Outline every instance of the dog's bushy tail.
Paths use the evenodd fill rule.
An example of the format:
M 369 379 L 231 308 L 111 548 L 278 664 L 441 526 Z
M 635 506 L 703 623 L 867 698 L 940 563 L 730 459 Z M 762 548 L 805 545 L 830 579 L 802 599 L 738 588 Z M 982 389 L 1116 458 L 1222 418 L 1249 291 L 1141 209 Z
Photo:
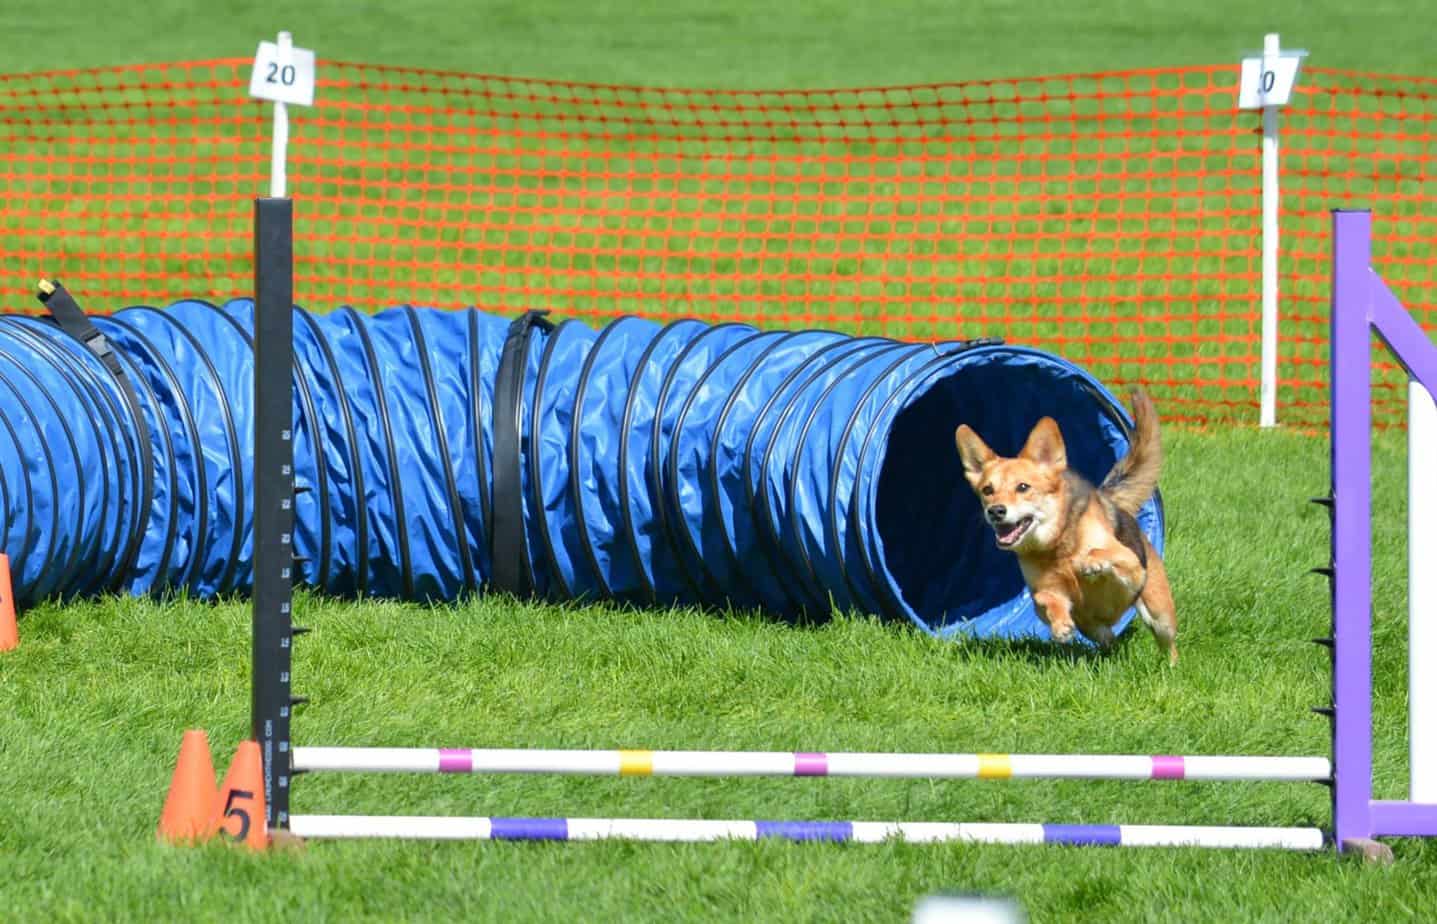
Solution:
M 1134 390 L 1131 394 L 1135 424 L 1134 436 L 1127 454 L 1116 462 L 1102 483 L 1100 490 L 1111 499 L 1118 508 L 1135 515 L 1152 495 L 1156 488 L 1162 463 L 1162 452 L 1157 411 L 1151 399 L 1144 391 Z

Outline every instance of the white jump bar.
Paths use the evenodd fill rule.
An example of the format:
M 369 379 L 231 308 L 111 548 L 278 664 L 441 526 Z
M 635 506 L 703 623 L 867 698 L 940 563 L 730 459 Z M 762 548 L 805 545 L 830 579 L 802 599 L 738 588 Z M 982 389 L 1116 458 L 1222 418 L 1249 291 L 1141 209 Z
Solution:
M 296 772 L 331 771 L 483 774 L 490 773 L 547 773 L 638 776 L 827 776 L 911 778 L 1176 780 L 1326 782 L 1331 776 L 1331 763 L 1326 757 L 1241 756 L 948 754 L 700 751 L 294 747 L 291 767 Z
M 899 838 L 910 843 L 964 842 L 998 844 L 1057 844 L 1077 846 L 1116 846 L 1323 849 L 1325 839 L 1320 829 L 1277 827 L 886 822 L 808 822 L 648 819 L 528 818 L 330 815 L 295 815 L 289 821 L 291 833 L 305 839 L 352 838 L 388 838 L 438 840 L 486 840 L 573 841 L 614 840 L 674 842 L 748 841 L 771 838 L 799 841 L 877 843 Z

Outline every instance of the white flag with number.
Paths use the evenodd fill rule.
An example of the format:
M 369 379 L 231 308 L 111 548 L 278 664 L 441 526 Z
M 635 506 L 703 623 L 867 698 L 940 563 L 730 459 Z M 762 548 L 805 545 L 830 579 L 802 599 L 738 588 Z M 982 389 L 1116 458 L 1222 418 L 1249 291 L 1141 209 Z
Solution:
M 283 49 L 275 42 L 260 41 L 256 55 L 249 88 L 249 96 L 272 101 L 305 106 L 313 106 L 315 76 L 315 55 L 313 50 L 294 47 Z

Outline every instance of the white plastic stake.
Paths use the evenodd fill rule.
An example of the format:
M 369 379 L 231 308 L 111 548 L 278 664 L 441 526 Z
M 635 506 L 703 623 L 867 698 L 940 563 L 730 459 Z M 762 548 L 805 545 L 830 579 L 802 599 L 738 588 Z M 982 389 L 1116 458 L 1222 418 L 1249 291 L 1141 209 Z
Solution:
M 911 924 L 1023 924 L 1028 920 L 1020 905 L 1008 896 L 994 895 L 951 893 L 936 893 L 922 897 L 916 904 L 911 919 Z
M 1262 323 L 1261 334 L 1260 427 L 1276 427 L 1278 320 L 1279 191 L 1279 120 L 1280 106 L 1269 102 L 1263 106 L 1262 177 L 1262 229 L 1261 284 Z M 1264 86 L 1267 74 L 1274 74 L 1280 53 L 1279 34 L 1273 33 L 1265 36 L 1262 68 Z
M 274 104 L 273 119 L 270 194 L 272 198 L 285 198 L 287 181 L 286 163 L 289 128 L 286 102 L 277 100 Z M 282 31 L 278 33 L 278 63 L 281 68 L 293 66 L 292 38 L 290 32 Z
M 1278 323 L 1278 272 L 1280 195 L 1279 182 L 1279 109 L 1290 100 L 1304 50 L 1281 50 L 1279 34 L 1266 34 L 1261 57 L 1243 58 L 1238 104 L 1240 109 L 1261 109 L 1263 113 L 1262 170 L 1262 312 L 1260 402 L 1260 426 L 1276 426 Z
M 290 32 L 279 32 L 277 42 L 260 42 L 256 54 L 249 92 L 252 97 L 269 100 L 274 103 L 270 194 L 274 199 L 286 196 L 286 179 L 287 148 L 289 137 L 288 104 L 308 106 L 313 104 L 315 76 L 315 56 L 312 50 L 293 47 Z
M 1430 392 L 1414 379 L 1409 381 L 1408 422 L 1409 692 L 1410 797 L 1412 802 L 1437 804 L 1437 667 L 1437 568 L 1437 486 L 1433 482 L 1433 465 L 1437 458 L 1437 407 Z

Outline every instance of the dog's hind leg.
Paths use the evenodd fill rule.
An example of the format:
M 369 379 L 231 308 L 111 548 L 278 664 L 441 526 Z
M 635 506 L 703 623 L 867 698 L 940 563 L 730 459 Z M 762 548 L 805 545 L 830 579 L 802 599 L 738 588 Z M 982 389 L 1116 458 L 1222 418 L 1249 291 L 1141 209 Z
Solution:
M 1141 618 L 1152 632 L 1160 648 L 1168 652 L 1170 664 L 1175 664 L 1178 658 L 1175 642 L 1175 628 L 1169 621 L 1154 613 L 1141 597 L 1136 603 L 1136 607 Z
M 1084 634 L 1096 644 L 1103 653 L 1111 652 L 1115 641 L 1115 637 L 1112 631 L 1108 626 L 1099 624 L 1091 627 L 1080 627 Z
M 1178 657 L 1176 642 L 1177 622 L 1173 598 L 1163 562 L 1153 549 L 1149 548 L 1146 585 L 1135 604 L 1139 615 L 1151 631 L 1160 648 L 1167 653 L 1170 666 L 1176 664 Z

